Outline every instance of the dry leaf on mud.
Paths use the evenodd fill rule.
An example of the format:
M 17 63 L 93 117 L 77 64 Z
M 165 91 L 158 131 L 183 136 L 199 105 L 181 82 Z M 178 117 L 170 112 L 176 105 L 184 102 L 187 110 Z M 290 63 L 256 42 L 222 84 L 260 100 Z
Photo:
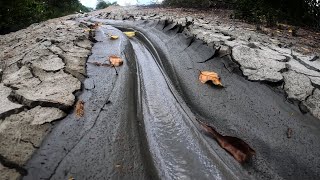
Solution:
M 224 136 L 219 133 L 212 127 L 198 120 L 202 128 L 205 132 L 208 135 L 212 138 L 216 140 L 220 146 L 233 156 L 239 163 L 244 163 L 250 159 L 254 154 L 255 156 L 255 152 L 247 143 L 240 139 L 236 137 L 226 136 Z
M 218 86 L 224 87 L 223 86 L 223 84 L 222 86 L 221 81 L 219 75 L 217 73 L 208 71 L 200 71 L 199 79 L 201 83 L 205 83 L 209 81 L 212 81 L 212 83 Z
M 119 38 L 119 36 L 114 35 L 110 35 L 110 39 L 113 40 L 115 40 Z
M 79 117 L 79 118 L 84 116 L 84 101 L 80 100 L 76 103 L 76 105 L 75 110 L 76 108 L 75 112 L 77 117 Z
M 109 60 L 111 65 L 115 67 L 121 66 L 123 64 L 123 60 L 119 57 L 114 55 L 110 55 L 112 56 L 109 56 Z
M 135 32 L 123 32 L 126 36 L 130 38 L 135 36 Z
M 72 176 L 67 179 L 69 180 L 75 180 Z

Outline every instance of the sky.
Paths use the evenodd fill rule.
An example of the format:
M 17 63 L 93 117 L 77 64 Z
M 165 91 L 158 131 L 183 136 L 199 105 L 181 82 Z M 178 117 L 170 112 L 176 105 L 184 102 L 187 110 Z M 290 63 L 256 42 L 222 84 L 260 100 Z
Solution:
M 139 4 L 148 4 L 153 0 L 111 0 L 108 2 L 113 2 L 117 1 L 118 4 L 122 6 L 129 5 L 136 5 L 138 1 Z M 96 6 L 97 0 L 80 0 L 80 1 L 83 5 L 88 7 L 95 8 Z

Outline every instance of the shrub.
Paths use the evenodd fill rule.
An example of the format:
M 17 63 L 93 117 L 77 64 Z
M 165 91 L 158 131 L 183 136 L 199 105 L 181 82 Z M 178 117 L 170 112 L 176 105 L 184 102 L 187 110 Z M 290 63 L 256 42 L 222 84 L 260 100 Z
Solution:
M 164 0 L 162 4 L 166 6 L 181 7 L 201 8 L 218 7 L 226 7 L 234 9 L 236 17 L 244 19 L 252 22 L 259 23 L 265 23 L 268 25 L 274 25 L 278 22 L 283 22 L 301 26 L 308 26 L 320 30 L 320 0 Z
M 7 1 L 0 1 L 0 34 L 3 34 L 18 30 L 26 27 L 33 23 L 39 22 L 45 20 L 62 16 L 80 11 L 88 11 L 88 9 L 81 4 L 80 4 L 78 0 L 63 0 L 65 1 L 57 0 L 9 0 Z

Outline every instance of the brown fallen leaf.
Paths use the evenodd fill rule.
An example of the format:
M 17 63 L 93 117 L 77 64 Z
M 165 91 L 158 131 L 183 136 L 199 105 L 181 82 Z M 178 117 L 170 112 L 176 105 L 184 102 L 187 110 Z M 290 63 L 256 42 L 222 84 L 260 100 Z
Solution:
M 109 58 L 110 63 L 113 67 L 117 67 L 122 65 L 123 64 L 123 60 L 119 57 L 114 55 L 113 55 L 109 56 Z
M 209 81 L 212 81 L 212 83 L 218 86 L 224 87 L 223 86 L 223 84 L 222 86 L 220 78 L 217 73 L 208 71 L 200 71 L 199 79 L 201 83 L 205 83 Z
M 110 37 L 111 40 L 115 40 L 119 38 L 118 36 L 112 35 Z
M 77 117 L 79 117 L 79 118 L 84 116 L 84 101 L 80 100 L 76 103 L 76 107 L 74 108 L 76 108 L 75 112 Z
M 131 31 L 133 32 L 123 32 L 127 37 L 131 38 L 135 36 L 135 32 Z
M 247 143 L 240 139 L 236 137 L 226 136 L 224 136 L 217 132 L 213 127 L 206 124 L 198 120 L 202 128 L 205 132 L 208 135 L 212 138 L 216 140 L 220 146 L 233 156 L 239 163 L 244 163 L 250 159 L 254 154 L 255 156 L 255 152 Z
M 70 180 L 76 180 L 71 176 L 67 179 Z

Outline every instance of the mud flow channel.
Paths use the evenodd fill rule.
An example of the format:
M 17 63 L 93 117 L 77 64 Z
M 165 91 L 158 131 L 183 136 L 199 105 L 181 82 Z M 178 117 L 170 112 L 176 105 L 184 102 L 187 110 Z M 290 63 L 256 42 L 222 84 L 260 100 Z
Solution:
M 183 27 L 159 21 L 145 21 L 135 22 L 113 21 L 91 18 L 87 18 L 80 21 L 99 22 L 103 24 L 96 29 L 95 36 L 96 42 L 87 63 L 87 77 L 82 94 L 78 98 L 85 102 L 85 116 L 79 119 L 71 114 L 58 123 L 26 166 L 28 173 L 23 179 L 66 179 L 72 177 L 76 179 L 297 179 L 311 179 L 320 175 L 319 171 L 320 145 L 320 123 L 311 116 L 302 116 L 297 107 L 286 102 L 282 94 L 277 93 L 266 85 L 248 81 L 238 73 L 230 73 L 222 64 L 231 63 L 230 59 L 215 58 L 207 63 L 196 63 L 213 57 L 214 49 L 197 40 L 183 35 Z M 241 138 L 253 147 L 257 154 L 250 162 L 241 165 L 212 139 L 204 135 L 196 119 L 200 119 L 217 128 L 219 132 Z M 227 87 L 221 90 L 198 82 L 198 69 L 218 71 Z M 109 55 L 118 55 L 124 60 L 124 64 L 116 69 L 95 65 L 99 63 L 105 63 Z M 283 134 L 290 124 L 302 137 L 295 137 L 288 141 Z M 130 39 L 121 31 L 130 29 L 136 32 L 136 36 Z M 110 40 L 109 35 L 117 35 L 120 39 Z M 298 113 L 296 117 L 291 116 L 292 112 Z

